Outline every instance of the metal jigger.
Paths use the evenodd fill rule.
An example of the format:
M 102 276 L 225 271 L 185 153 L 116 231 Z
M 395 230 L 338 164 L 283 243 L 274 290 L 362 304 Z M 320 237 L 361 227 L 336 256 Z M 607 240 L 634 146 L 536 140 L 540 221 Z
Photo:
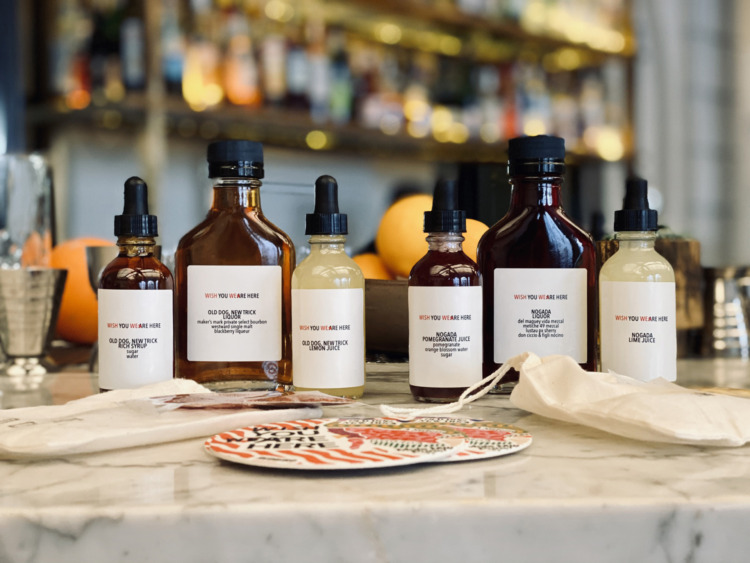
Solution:
M 7 357 L 6 362 L 0 369 L 0 375 L 9 377 L 17 390 L 32 389 L 38 387 L 47 371 L 41 361 L 46 352 L 55 328 L 68 270 L 47 268 L 0 269 L 0 345 Z

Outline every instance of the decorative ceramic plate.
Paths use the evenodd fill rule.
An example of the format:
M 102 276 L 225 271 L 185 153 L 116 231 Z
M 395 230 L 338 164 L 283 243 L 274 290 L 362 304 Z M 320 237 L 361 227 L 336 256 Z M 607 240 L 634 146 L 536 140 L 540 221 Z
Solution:
M 328 418 L 269 423 L 222 433 L 209 438 L 204 445 L 207 452 L 221 459 L 252 466 L 315 470 L 367 469 L 407 465 L 441 460 L 449 457 L 468 444 L 463 433 L 448 426 L 429 426 L 423 423 L 384 418 Z
M 511 454 L 527 448 L 532 442 L 531 434 L 517 427 L 505 424 L 485 420 L 445 416 L 418 417 L 409 422 L 416 427 L 448 429 L 460 432 L 467 439 L 467 444 L 447 458 L 437 460 L 443 462 L 467 461 L 475 459 L 486 459 Z

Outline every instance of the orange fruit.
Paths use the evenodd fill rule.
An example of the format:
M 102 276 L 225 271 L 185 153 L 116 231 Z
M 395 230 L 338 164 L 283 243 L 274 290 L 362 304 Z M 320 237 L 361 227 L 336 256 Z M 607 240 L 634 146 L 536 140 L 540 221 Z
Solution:
M 370 279 L 390 280 L 394 279 L 392 274 L 385 266 L 381 258 L 376 253 L 361 253 L 363 254 L 356 255 L 352 258 L 360 268 L 365 278 Z
M 432 196 L 425 194 L 415 194 L 400 199 L 392 204 L 386 211 L 381 219 L 376 235 L 375 244 L 377 252 L 386 267 L 398 277 L 407 278 L 414 264 L 427 253 L 428 247 L 423 230 L 424 212 L 430 210 L 432 205 Z
M 480 239 L 489 227 L 480 221 L 471 218 L 467 218 L 466 225 L 467 230 L 464 234 L 463 251 L 473 260 L 477 261 L 477 247 Z
M 86 246 L 113 246 L 112 241 L 91 237 L 80 237 L 63 242 L 57 245 L 52 249 L 50 262 L 51 267 L 64 269 L 68 271 L 65 287 L 62 298 L 56 330 L 58 337 L 74 343 L 89 344 L 93 343 L 97 340 L 98 322 L 97 312 L 98 308 L 96 295 L 89 281 L 86 251 Z

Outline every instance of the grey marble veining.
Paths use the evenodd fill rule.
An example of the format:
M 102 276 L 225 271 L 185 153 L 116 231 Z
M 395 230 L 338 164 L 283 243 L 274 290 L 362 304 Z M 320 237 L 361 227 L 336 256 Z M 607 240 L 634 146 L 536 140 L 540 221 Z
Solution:
M 306 473 L 257 469 L 221 462 L 203 452 L 201 440 L 36 462 L 0 462 L 0 562 L 290 561 L 363 562 L 506 561 L 745 562 L 750 552 L 750 448 L 706 448 L 637 442 L 576 425 L 550 421 L 514 408 L 505 397 L 491 396 L 465 408 L 461 414 L 514 424 L 533 433 L 534 444 L 522 452 L 491 460 L 343 473 Z M 327 409 L 326 416 L 377 415 L 379 403 L 411 404 L 404 365 L 371 366 L 364 403 L 348 407 Z M 750 387 L 750 367 L 744 361 L 680 361 L 678 383 L 705 386 Z

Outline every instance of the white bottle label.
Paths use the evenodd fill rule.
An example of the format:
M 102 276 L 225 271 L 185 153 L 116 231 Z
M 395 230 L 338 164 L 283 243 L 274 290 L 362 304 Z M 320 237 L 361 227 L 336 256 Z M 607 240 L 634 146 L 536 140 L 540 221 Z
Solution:
M 671 282 L 632 282 L 600 281 L 601 353 L 602 371 L 611 371 L 646 381 L 659 377 L 672 381 L 676 380 L 676 311 L 675 284 Z
M 99 387 L 108 390 L 137 387 L 173 378 L 173 292 L 169 290 L 126 290 L 98 289 L 98 343 Z
M 409 347 L 409 384 L 423 387 L 442 388 L 467 387 L 481 380 L 482 376 L 482 291 L 480 286 L 464 287 L 437 287 L 409 286 L 408 291 Z
M 282 354 L 282 268 L 277 265 L 243 266 L 200 266 L 192 265 L 187 267 L 187 356 L 189 361 L 279 361 Z
M 293 381 L 295 386 L 306 388 L 329 389 L 356 387 L 364 385 L 365 372 L 364 317 L 364 290 L 360 288 L 347 289 L 292 289 L 293 349 Z
M 500 268 L 494 270 L 494 340 L 493 355 L 495 363 L 503 363 L 522 352 L 531 352 L 541 357 L 549 355 L 568 355 L 581 364 L 587 361 L 587 287 L 586 282 L 587 270 L 582 268 L 552 268 L 506 269 Z

